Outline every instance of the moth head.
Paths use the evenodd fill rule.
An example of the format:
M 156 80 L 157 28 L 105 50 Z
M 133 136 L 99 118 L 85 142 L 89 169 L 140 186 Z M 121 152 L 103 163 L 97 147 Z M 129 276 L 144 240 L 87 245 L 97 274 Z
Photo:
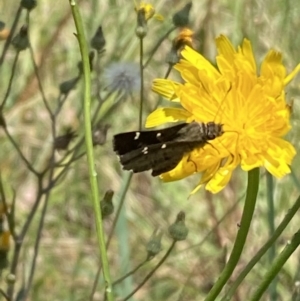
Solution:
M 207 139 L 210 140 L 212 140 L 220 136 L 224 133 L 223 128 L 223 124 L 221 124 L 213 122 L 208 122 L 206 126 L 207 135 Z

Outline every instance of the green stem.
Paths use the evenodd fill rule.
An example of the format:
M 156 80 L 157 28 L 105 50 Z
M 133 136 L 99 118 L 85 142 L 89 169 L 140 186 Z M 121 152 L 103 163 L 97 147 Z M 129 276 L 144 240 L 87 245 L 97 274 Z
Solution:
M 13 63 L 12 69 L 11 71 L 11 75 L 9 80 L 9 84 L 3 100 L 1 105 L 0 106 L 0 111 L 2 111 L 5 106 L 6 103 L 10 94 L 13 83 L 13 80 L 16 73 L 16 68 L 20 52 L 18 51 L 15 56 Z
M 260 300 L 260 299 L 270 284 L 280 271 L 288 259 L 294 252 L 298 247 L 300 243 L 300 228 L 297 233 L 295 233 L 291 241 L 287 243 L 286 247 L 284 249 L 275 260 L 272 265 L 270 269 L 267 272 L 264 278 L 253 295 L 249 300 L 252 301 L 256 301 Z
M 300 207 L 300 196 L 299 196 L 295 203 L 288 211 L 286 215 L 283 220 L 274 232 L 273 236 L 268 240 L 265 244 L 256 254 L 238 276 L 236 280 L 233 283 L 231 287 L 224 298 L 221 300 L 224 301 L 231 300 L 235 292 L 241 283 L 256 264 L 269 249 L 272 244 L 276 241 L 285 229 L 289 223 L 298 211 Z
M 140 101 L 139 120 L 139 130 L 141 130 L 143 126 L 143 111 L 144 93 L 144 77 L 143 58 L 143 38 L 140 38 L 140 84 Z
M 125 199 L 128 190 L 130 185 L 133 173 L 131 171 L 130 173 L 126 173 L 126 174 L 123 180 L 123 183 L 120 189 L 119 197 L 116 202 L 117 205 L 118 203 L 117 211 L 111 228 L 107 239 L 106 246 L 106 250 L 108 250 L 110 245 L 111 240 L 113 236 L 115 228 L 119 218 Z M 92 291 L 90 295 L 90 300 L 93 300 L 93 297 L 96 291 L 97 286 L 102 268 L 101 264 L 97 271 L 93 284 Z
M 29 39 L 29 48 L 30 54 L 34 69 L 34 71 L 37 81 L 40 93 L 41 93 L 43 104 L 44 102 L 45 107 L 47 110 L 50 117 L 53 118 L 53 114 L 48 101 L 43 87 L 41 78 L 39 73 L 39 69 L 37 64 L 35 60 L 34 52 L 31 41 Z M 31 27 L 30 20 L 30 13 L 31 12 L 27 11 L 26 20 L 27 20 L 28 32 Z
M 123 280 L 137 272 L 140 268 L 144 266 L 149 260 L 147 257 L 146 259 L 139 264 L 133 269 L 118 279 L 113 282 L 112 285 L 114 286 L 123 281 Z
M 239 230 L 228 262 L 225 267 L 216 283 L 206 297 L 205 301 L 214 301 L 221 291 L 224 286 L 227 282 L 232 274 L 238 262 L 245 244 L 247 236 L 249 230 L 255 207 L 259 184 L 259 170 L 260 169 L 256 168 L 248 172 L 248 183 L 244 208 Z
M 77 32 L 77 36 L 81 53 L 83 65 L 84 83 L 84 114 L 85 134 L 85 138 L 90 179 L 92 198 L 94 210 L 96 217 L 96 225 L 100 256 L 101 260 L 106 287 L 106 294 L 108 301 L 113 301 L 114 299 L 112 291 L 112 287 L 109 267 L 105 243 L 102 215 L 101 215 L 99 195 L 97 180 L 97 174 L 95 168 L 93 148 L 90 109 L 91 104 L 90 100 L 91 86 L 90 69 L 88 49 L 82 21 L 80 13 L 75 1 L 76 0 L 69 0 Z
M 3 63 L 7 52 L 11 43 L 12 39 L 14 35 L 20 19 L 22 10 L 22 5 L 19 5 L 18 9 L 15 15 L 15 20 L 14 18 L 13 24 L 8 37 L 6 41 L 5 42 L 2 53 L 0 59 L 0 68 Z
M 178 241 L 174 240 L 173 241 L 169 248 L 163 257 L 153 269 L 150 273 L 146 275 L 146 276 L 138 286 L 127 296 L 123 299 L 120 301 L 126 301 L 128 300 L 147 282 L 158 269 L 165 261 L 168 257 L 175 246 L 176 242 Z
M 267 194 L 268 214 L 269 236 L 272 237 L 275 231 L 275 225 L 274 220 L 275 220 L 274 199 L 274 185 L 273 176 L 268 172 L 266 173 L 267 189 Z M 272 301 L 276 301 L 277 299 L 277 292 L 276 285 L 277 287 L 276 278 L 272 283 L 269 288 L 270 300 Z M 272 264 L 273 261 L 276 256 L 276 248 L 275 244 L 276 243 L 272 244 L 269 250 L 269 264 Z
M 145 64 L 144 63 L 144 68 L 148 67 L 147 66 L 150 62 L 153 57 L 153 56 L 156 52 L 165 39 L 175 30 L 176 30 L 177 27 L 176 26 L 172 26 L 157 42 L 156 44 L 150 52 L 149 52 L 150 54 Z

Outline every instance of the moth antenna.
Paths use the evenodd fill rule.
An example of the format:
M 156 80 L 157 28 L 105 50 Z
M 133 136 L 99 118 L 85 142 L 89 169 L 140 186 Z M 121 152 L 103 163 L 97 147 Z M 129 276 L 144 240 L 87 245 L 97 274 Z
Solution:
M 215 122 L 218 115 L 221 109 L 222 105 L 231 89 L 232 89 L 232 85 L 233 84 L 229 83 L 229 87 L 228 90 L 227 90 L 225 95 L 218 107 L 217 111 L 213 120 L 213 122 Z M 200 78 L 200 81 L 203 88 L 207 94 L 207 95 L 211 95 L 211 93 L 207 90 L 205 86 L 201 80 Z
M 221 111 L 222 106 L 227 97 L 228 93 L 230 92 L 232 88 L 232 84 L 230 83 L 229 82 L 229 87 L 224 97 L 219 105 L 219 106 L 215 115 L 213 122 L 216 122 L 216 120 L 220 111 Z M 239 133 L 235 131 L 225 131 L 224 134 L 232 132 L 236 134 L 237 136 L 237 141 L 236 146 L 237 148 L 239 137 Z M 214 145 L 208 141 L 207 140 L 207 144 L 209 144 L 217 151 L 218 151 L 216 147 L 214 147 Z M 220 139 L 218 142 L 226 149 L 227 149 Z
M 215 122 L 218 115 L 221 110 L 221 108 L 224 102 L 225 101 L 228 94 L 231 90 L 232 89 L 232 85 L 233 84 L 229 83 L 229 87 L 228 90 L 227 90 L 225 95 L 221 101 L 221 103 L 220 103 L 214 118 L 213 122 Z

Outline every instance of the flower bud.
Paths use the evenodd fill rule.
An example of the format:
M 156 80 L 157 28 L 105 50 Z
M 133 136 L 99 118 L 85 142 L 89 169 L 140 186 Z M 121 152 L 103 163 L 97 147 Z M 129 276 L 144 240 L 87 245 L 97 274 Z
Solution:
M 29 43 L 27 27 L 26 25 L 23 25 L 20 30 L 18 34 L 14 37 L 12 41 L 12 45 L 14 46 L 17 51 L 21 51 L 27 49 L 25 48 L 29 47 Z
M 172 47 L 167 57 L 167 63 L 173 65 L 179 62 L 179 61 L 181 57 L 181 52 L 183 48 L 187 45 L 191 47 L 192 47 L 192 44 L 194 32 L 188 28 L 187 27 L 183 28 L 182 28 L 176 38 L 173 40 Z
M 67 150 L 69 143 L 78 135 L 74 133 L 76 132 L 71 130 L 72 129 L 67 129 L 67 133 L 61 136 L 56 137 L 54 143 L 54 148 L 57 150 Z
M 137 24 L 136 31 L 135 31 L 138 38 L 143 39 L 147 34 L 148 29 L 147 26 L 147 21 L 154 16 L 155 12 L 155 10 L 153 6 L 151 4 L 141 3 L 139 7 L 135 7 L 135 9 L 137 13 Z
M 93 131 L 93 137 L 92 135 L 93 140 L 93 144 L 94 146 L 99 145 L 104 145 L 106 141 L 107 133 L 107 132 L 110 127 L 110 125 L 108 124 L 103 125 L 99 124 L 97 125 L 96 125 Z
M 148 32 L 147 26 L 138 26 L 135 31 L 137 37 L 141 39 L 143 39 L 147 34 L 147 30 Z
M 153 233 L 146 246 L 147 254 L 147 259 L 149 260 L 156 256 L 161 250 L 162 249 L 161 245 L 161 241 L 163 233 L 160 229 L 156 229 Z
M 24 9 L 31 10 L 37 6 L 37 1 L 35 0 L 22 0 L 21 3 L 21 5 Z
M 138 18 L 137 21 L 138 26 L 144 26 L 148 20 L 155 16 L 155 9 L 151 4 L 147 3 L 141 3 L 140 5 L 135 7 L 135 10 L 137 13 Z
M 176 241 L 185 240 L 188 234 L 188 229 L 185 224 L 185 213 L 182 211 L 180 211 L 177 216 L 176 219 L 175 223 L 174 223 L 170 226 L 168 230 L 171 237 Z
M 178 53 L 177 49 L 176 49 L 172 46 L 171 50 L 170 51 L 167 56 L 166 61 L 169 64 L 173 66 L 174 65 L 178 63 L 180 58 L 180 54 L 179 56 Z
M 99 26 L 95 34 L 91 40 L 91 45 L 96 51 L 101 52 L 103 49 L 106 43 L 103 33 L 102 26 Z
M 95 54 L 92 50 L 89 54 L 89 59 L 90 71 L 94 70 L 93 69 L 93 62 L 95 55 Z M 83 72 L 83 65 L 81 61 L 77 64 L 79 71 L 79 73 L 82 74 Z
M 112 190 L 108 190 L 105 194 L 105 195 L 101 202 L 100 203 L 101 211 L 102 215 L 102 219 L 103 219 L 110 215 L 114 212 L 114 206 L 112 200 L 114 193 Z
M 189 18 L 190 10 L 192 6 L 192 2 L 189 2 L 179 11 L 174 14 L 172 19 L 173 23 L 176 27 L 184 27 L 188 25 L 189 23 Z
M 74 77 L 76 78 L 71 79 L 60 84 L 59 87 L 60 93 L 64 95 L 68 94 L 71 90 L 75 89 L 77 83 L 79 79 L 79 77 Z
M 16 278 L 15 274 L 9 273 L 6 277 L 6 282 L 9 284 L 14 284 L 16 280 Z

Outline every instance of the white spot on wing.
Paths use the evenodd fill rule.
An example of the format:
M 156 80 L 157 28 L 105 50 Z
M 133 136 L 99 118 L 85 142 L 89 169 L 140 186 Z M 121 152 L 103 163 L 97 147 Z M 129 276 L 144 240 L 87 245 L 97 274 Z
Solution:
M 160 132 L 156 134 L 157 139 L 159 137 L 161 137 L 161 133 Z
M 143 154 L 147 154 L 148 152 L 148 147 L 144 147 L 144 149 L 142 151 Z
M 167 146 L 168 145 L 164 144 L 160 147 L 163 149 L 167 147 Z
M 135 140 L 139 139 L 140 135 L 140 132 L 136 132 L 135 135 L 134 140 Z

